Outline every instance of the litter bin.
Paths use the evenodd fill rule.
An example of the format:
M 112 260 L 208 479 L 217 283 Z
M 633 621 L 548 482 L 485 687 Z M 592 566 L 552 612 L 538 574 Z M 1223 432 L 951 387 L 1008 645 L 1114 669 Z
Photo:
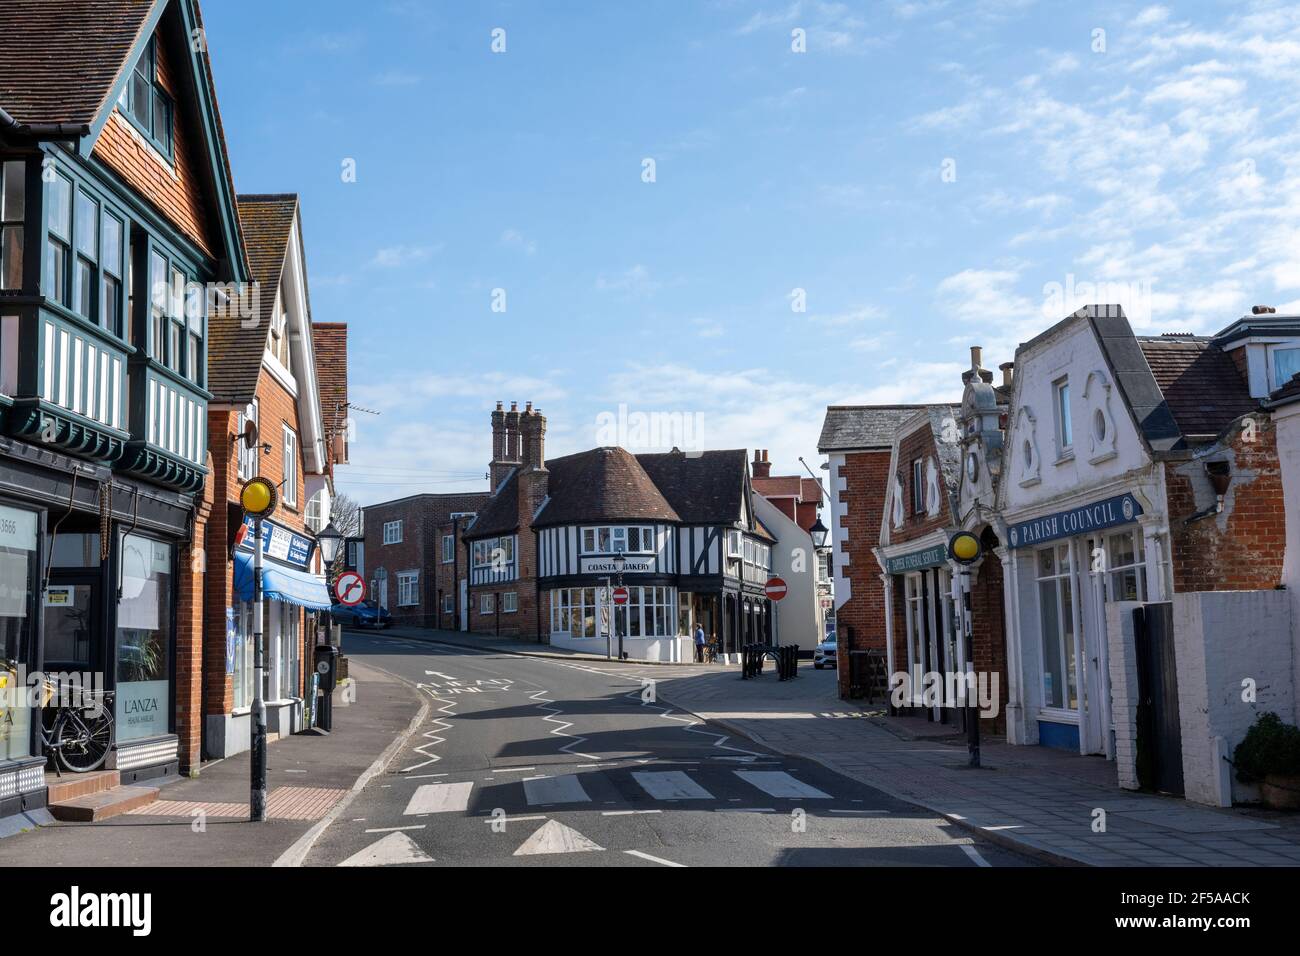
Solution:
M 332 695 L 338 681 L 338 670 L 339 648 L 330 644 L 320 644 L 315 647 L 315 669 L 319 679 L 319 689 L 323 696 L 318 724 L 321 729 L 327 732 L 332 731 Z

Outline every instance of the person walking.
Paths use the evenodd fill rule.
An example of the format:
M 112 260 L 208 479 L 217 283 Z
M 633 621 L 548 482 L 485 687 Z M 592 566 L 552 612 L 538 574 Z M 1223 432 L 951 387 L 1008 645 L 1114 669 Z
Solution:
M 704 663 L 705 633 L 701 625 L 698 622 L 694 633 L 695 651 L 695 661 L 698 663 Z

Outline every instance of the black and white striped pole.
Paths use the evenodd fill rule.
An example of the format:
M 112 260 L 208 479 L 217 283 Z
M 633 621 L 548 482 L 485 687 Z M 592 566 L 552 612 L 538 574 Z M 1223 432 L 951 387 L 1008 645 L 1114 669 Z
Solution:
M 250 795 L 250 822 L 264 822 L 266 817 L 267 791 L 267 723 L 265 699 L 265 651 L 262 588 L 263 545 L 262 519 L 274 511 L 278 496 L 275 485 L 266 478 L 256 477 L 247 481 L 241 490 L 240 500 L 246 514 L 253 518 L 253 620 L 254 662 L 254 698 L 252 704 Z

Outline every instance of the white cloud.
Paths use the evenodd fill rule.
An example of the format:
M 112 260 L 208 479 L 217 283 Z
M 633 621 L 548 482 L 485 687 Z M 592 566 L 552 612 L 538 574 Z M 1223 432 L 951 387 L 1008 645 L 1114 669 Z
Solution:
M 505 246 L 520 249 L 530 256 L 537 252 L 537 244 L 535 240 L 528 239 L 520 232 L 513 228 L 508 228 L 501 234 L 500 243 Z
M 649 273 L 644 265 L 637 264 L 621 273 L 611 276 L 601 275 L 596 278 L 595 289 L 633 297 L 649 297 L 660 287 L 660 283 L 650 278 Z
M 376 267 L 389 269 L 402 267 L 412 263 L 426 260 L 441 251 L 444 245 L 440 243 L 435 245 L 406 245 L 402 244 L 380 248 L 371 259 L 369 264 Z

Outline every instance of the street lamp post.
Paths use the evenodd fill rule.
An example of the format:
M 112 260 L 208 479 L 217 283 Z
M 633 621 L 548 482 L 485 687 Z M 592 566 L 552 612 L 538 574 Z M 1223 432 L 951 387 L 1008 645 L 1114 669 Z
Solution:
M 617 551 L 613 557 L 616 579 L 616 588 L 621 588 L 626 557 L 622 551 Z M 623 642 L 623 630 L 617 627 L 617 613 L 614 615 L 614 625 L 618 638 L 619 660 L 626 659 Z M 627 603 L 625 606 L 625 617 L 629 612 Z
M 330 521 L 316 536 L 317 543 L 320 553 L 327 590 L 333 595 L 333 567 L 343 540 L 343 536 Z M 332 611 L 326 609 L 324 613 L 327 622 L 326 643 L 333 644 L 333 630 Z
M 275 485 L 266 478 L 256 477 L 246 482 L 240 492 L 240 500 L 246 514 L 253 517 L 253 587 L 254 699 L 252 703 L 252 730 L 250 772 L 250 822 L 264 822 L 266 817 L 267 787 L 267 730 L 265 696 L 265 659 L 262 584 L 263 550 L 262 519 L 274 511 L 278 496 Z

